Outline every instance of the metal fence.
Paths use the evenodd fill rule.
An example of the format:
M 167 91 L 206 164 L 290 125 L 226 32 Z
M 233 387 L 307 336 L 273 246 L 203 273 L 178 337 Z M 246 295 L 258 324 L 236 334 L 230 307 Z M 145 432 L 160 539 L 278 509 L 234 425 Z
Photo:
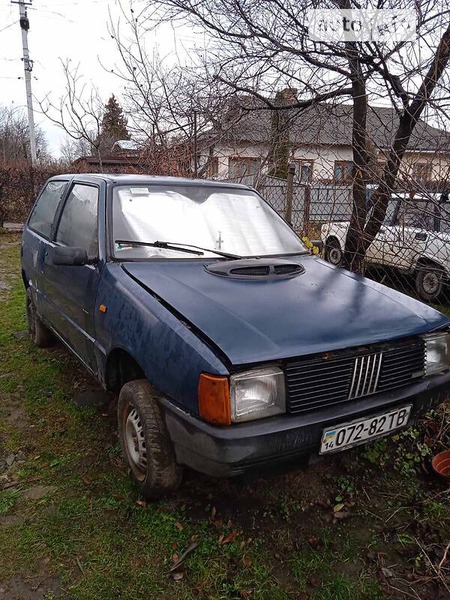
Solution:
M 425 301 L 438 304 L 450 314 L 450 206 L 448 194 L 443 183 L 439 190 L 418 185 L 416 189 L 396 190 L 390 198 L 384 220 L 380 225 L 380 230 L 368 249 L 365 258 L 366 275 Z M 280 215 L 290 222 L 298 233 L 323 242 L 323 257 L 337 266 L 342 264 L 352 209 L 352 186 L 316 182 L 307 184 L 264 176 L 246 176 L 239 181 L 255 188 Z M 375 186 L 368 185 L 366 193 L 368 216 L 371 210 L 371 195 Z
M 308 234 L 315 232 L 320 224 L 331 221 L 344 221 L 350 219 L 352 204 L 352 186 L 320 183 L 303 184 L 294 181 L 292 187 L 292 201 L 290 222 L 296 231 Z M 285 218 L 288 212 L 289 185 L 287 180 L 264 176 L 244 176 L 233 181 L 254 187 L 279 214 Z

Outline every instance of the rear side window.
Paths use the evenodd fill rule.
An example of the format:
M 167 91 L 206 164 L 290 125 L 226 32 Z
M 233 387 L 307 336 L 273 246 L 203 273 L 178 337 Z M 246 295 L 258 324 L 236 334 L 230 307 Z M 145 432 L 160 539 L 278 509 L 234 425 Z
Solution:
M 56 241 L 65 246 L 76 247 L 85 249 L 90 260 L 98 257 L 97 229 L 98 197 L 98 187 L 79 184 L 75 184 L 69 194 L 63 209 L 56 237 Z
M 49 181 L 39 197 L 30 217 L 29 223 L 29 227 L 46 238 L 50 238 L 51 229 L 58 206 L 61 199 L 64 194 L 67 185 L 67 181 Z

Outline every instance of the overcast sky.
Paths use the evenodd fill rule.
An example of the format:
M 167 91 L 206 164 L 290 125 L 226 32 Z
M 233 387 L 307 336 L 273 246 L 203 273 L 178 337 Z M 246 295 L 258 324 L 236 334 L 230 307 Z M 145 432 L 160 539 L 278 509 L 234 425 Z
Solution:
M 34 0 L 28 10 L 28 15 L 30 22 L 29 39 L 30 57 L 35 61 L 32 76 L 33 95 L 40 99 L 50 92 L 55 100 L 63 95 L 64 89 L 62 77 L 61 59 L 70 58 L 75 64 L 80 63 L 82 72 L 87 79 L 95 83 L 105 100 L 113 93 L 120 96 L 121 85 L 114 75 L 108 73 L 100 66 L 98 57 L 102 57 L 103 62 L 113 66 L 115 54 L 114 42 L 108 34 L 107 25 L 109 19 L 108 8 L 115 19 L 120 13 L 115 0 Z M 25 106 L 26 99 L 23 73 L 21 31 L 19 24 L 19 7 L 8 0 L 0 0 L 0 104 L 19 106 Z M 64 135 L 57 127 L 50 124 L 43 115 L 36 113 L 36 121 L 46 132 L 50 150 L 55 154 L 59 154 L 59 147 Z M 163 33 L 159 32 L 158 38 L 147 40 L 147 48 L 151 47 L 152 41 L 164 55 L 169 53 L 174 43 L 174 32 L 169 28 Z M 35 102 L 35 111 L 39 108 Z M 125 7 L 128 0 L 124 0 Z

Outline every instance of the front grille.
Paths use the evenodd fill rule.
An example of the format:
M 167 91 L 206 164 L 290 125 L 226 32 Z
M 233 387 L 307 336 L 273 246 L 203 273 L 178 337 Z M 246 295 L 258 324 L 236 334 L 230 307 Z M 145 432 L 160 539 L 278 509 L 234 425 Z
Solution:
M 370 395 L 376 392 L 384 353 L 380 352 L 375 354 L 364 355 L 355 359 L 352 380 L 349 395 L 349 399 L 353 399 L 365 396 Z
M 321 409 L 333 405 L 340 404 L 359 398 L 405 386 L 421 378 L 424 372 L 424 343 L 420 338 L 387 344 L 380 344 L 349 351 L 340 351 L 318 356 L 290 361 L 286 365 L 288 412 L 297 413 Z

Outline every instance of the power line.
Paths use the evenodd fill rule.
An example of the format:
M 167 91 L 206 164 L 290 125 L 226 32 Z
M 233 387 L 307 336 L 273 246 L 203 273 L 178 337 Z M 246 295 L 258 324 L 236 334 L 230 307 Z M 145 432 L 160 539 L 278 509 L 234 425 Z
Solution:
M 0 33 L 6 30 L 11 27 L 15 24 L 16 24 L 17 21 L 15 20 L 3 28 L 1 30 L 0 28 Z

